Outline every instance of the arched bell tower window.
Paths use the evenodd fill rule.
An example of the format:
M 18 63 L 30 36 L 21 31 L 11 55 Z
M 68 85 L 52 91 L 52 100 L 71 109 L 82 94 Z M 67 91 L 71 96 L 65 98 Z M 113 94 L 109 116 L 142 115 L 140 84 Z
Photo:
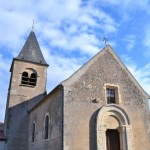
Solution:
M 32 73 L 29 80 L 29 85 L 31 85 L 36 86 L 37 76 L 35 73 Z
M 28 73 L 29 72 L 23 72 L 22 75 L 22 79 L 21 84 L 29 85 L 28 84 L 29 80 Z
M 37 75 L 36 71 L 30 68 L 29 68 L 25 69 L 26 70 L 22 73 L 21 84 L 23 86 L 29 86 L 33 87 L 36 86 L 37 82 Z

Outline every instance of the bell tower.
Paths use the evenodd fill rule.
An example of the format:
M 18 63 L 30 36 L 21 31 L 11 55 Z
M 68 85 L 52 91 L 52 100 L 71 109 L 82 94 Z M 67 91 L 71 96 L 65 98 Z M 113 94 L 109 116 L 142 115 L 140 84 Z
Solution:
M 46 75 L 48 65 L 45 60 L 43 56 L 37 40 L 34 32 L 32 30 L 20 53 L 17 57 L 13 59 L 12 65 L 10 70 L 11 74 L 11 77 L 9 89 L 9 108 L 19 104 L 25 101 L 27 101 L 37 96 L 46 92 Z
M 47 71 L 48 65 L 45 60 L 42 53 L 34 32 L 32 31 L 31 31 L 21 51 L 17 57 L 13 59 L 10 71 L 11 73 L 10 83 L 8 91 L 8 95 L 5 120 L 6 132 L 8 150 L 27 150 L 27 145 L 28 115 L 28 111 L 33 107 L 39 102 L 41 101 L 44 96 L 46 96 L 46 87 Z

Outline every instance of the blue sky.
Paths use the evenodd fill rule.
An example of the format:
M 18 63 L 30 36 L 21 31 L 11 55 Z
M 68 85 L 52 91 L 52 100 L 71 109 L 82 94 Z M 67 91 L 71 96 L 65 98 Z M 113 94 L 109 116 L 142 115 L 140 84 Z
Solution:
M 60 82 L 69 76 L 106 45 L 102 40 L 105 35 L 108 39 L 108 42 L 126 65 L 148 94 L 150 94 L 150 39 L 150 1 L 148 0 L 139 1 L 127 0 L 90 0 L 47 0 L 43 1 L 33 0 L 28 1 L 24 0 L 15 0 L 11 1 L 7 0 L 4 1 L 0 0 L 0 80 L 1 89 L 0 92 L 0 121 L 3 121 L 4 118 L 6 101 L 10 75 L 9 71 L 12 60 L 12 58 L 17 56 L 30 32 L 31 31 L 33 19 L 35 20 L 34 30 L 45 58 L 47 62 L 50 66 L 48 70 L 47 90 L 48 92 L 56 86 Z

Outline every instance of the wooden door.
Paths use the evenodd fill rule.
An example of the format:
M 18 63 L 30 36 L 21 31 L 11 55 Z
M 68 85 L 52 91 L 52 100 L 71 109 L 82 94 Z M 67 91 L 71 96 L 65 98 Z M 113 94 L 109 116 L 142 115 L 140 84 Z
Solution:
M 108 129 L 106 132 L 106 138 L 107 150 L 120 150 L 120 143 L 119 134 L 118 130 L 114 129 Z

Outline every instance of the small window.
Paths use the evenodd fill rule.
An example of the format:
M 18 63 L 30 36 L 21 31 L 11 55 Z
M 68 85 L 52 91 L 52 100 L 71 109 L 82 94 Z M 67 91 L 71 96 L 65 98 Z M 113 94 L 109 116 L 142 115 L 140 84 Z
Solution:
M 35 73 L 32 73 L 29 80 L 29 85 L 37 86 L 36 85 L 37 77 Z
M 45 119 L 44 133 L 44 139 L 48 139 L 49 135 L 49 116 L 47 115 Z
M 22 79 L 21 84 L 24 84 L 28 85 L 29 80 L 28 73 L 29 72 L 23 72 L 22 75 Z
M 32 142 L 35 142 L 35 121 L 32 125 Z
M 107 104 L 118 104 L 118 106 L 121 102 L 121 96 L 120 92 L 119 87 L 118 85 L 110 84 L 106 83 L 105 86 L 105 88 L 106 92 L 105 90 L 106 94 L 105 92 L 106 96 L 106 100 Z
M 116 89 L 108 88 L 106 89 L 107 93 L 107 101 L 108 105 L 110 103 L 116 103 L 115 90 Z

